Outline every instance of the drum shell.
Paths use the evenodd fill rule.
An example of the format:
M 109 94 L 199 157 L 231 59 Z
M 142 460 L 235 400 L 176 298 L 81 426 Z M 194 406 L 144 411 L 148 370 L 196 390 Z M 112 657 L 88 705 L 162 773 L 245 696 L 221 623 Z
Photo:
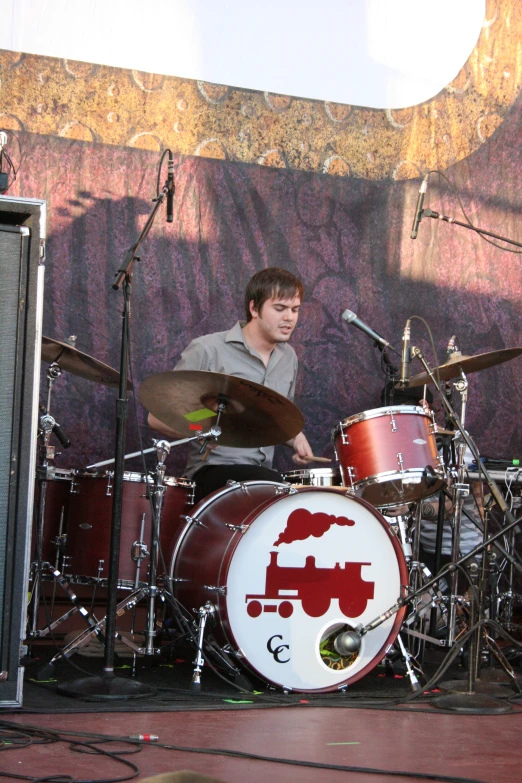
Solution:
M 71 484 L 73 479 L 74 471 L 66 469 L 54 469 L 53 477 L 46 479 L 45 508 L 42 535 L 42 561 L 47 562 L 54 566 L 57 560 L 57 539 L 61 534 L 64 548 L 67 528 Z M 36 517 L 40 499 L 42 481 L 37 481 L 35 488 L 35 517 Z M 34 554 L 36 559 L 38 555 L 36 551 L 36 524 L 35 526 Z
M 71 490 L 67 536 L 68 571 L 73 582 L 83 582 L 98 578 L 98 562 L 103 559 L 103 568 L 99 576 L 105 582 L 108 577 L 110 550 L 113 492 L 113 473 L 80 473 L 76 472 Z M 132 558 L 133 543 L 140 541 L 143 513 L 145 518 L 143 542 L 150 553 L 151 545 L 151 513 L 147 490 L 153 487 L 151 476 L 146 479 L 142 474 L 125 472 L 123 476 L 123 493 L 118 575 L 119 587 L 133 587 L 136 575 L 136 563 Z M 193 482 L 166 476 L 161 525 L 160 542 L 165 559 L 172 548 L 172 543 L 178 536 L 184 522 L 180 517 L 190 511 L 193 495 Z M 141 562 L 140 583 L 147 580 L 149 557 Z M 160 558 L 157 570 L 163 571 Z
M 388 508 L 418 500 L 436 492 L 442 487 L 444 477 L 438 452 L 434 432 L 436 428 L 431 417 L 423 408 L 416 406 L 399 406 L 371 410 L 343 420 L 334 431 L 333 440 L 344 484 L 354 490 L 357 495 L 365 499 L 378 508 Z M 432 480 L 423 473 L 428 466 L 437 476 Z
M 191 523 L 187 524 L 174 553 L 171 568 L 171 575 L 174 579 L 174 593 L 181 604 L 196 615 L 199 607 L 209 601 L 217 607 L 216 623 L 212 625 L 211 633 L 220 645 L 226 645 L 240 652 L 243 664 L 264 680 L 280 683 L 269 678 L 263 670 L 254 666 L 243 651 L 236 637 L 227 606 L 227 585 L 230 568 L 238 547 L 249 528 L 260 523 L 259 517 L 285 497 L 287 493 L 281 485 L 262 486 L 262 482 L 245 482 L 246 491 L 233 487 L 215 493 L 193 509 Z M 371 505 L 360 499 L 347 494 L 345 488 L 304 488 L 298 490 L 302 502 L 308 493 L 323 493 L 326 501 L 331 493 L 342 497 L 355 507 L 362 507 L 374 517 L 380 520 L 381 532 L 385 532 L 397 560 L 401 585 L 408 585 L 408 576 L 406 563 L 399 543 L 382 517 Z M 344 682 L 327 687 L 300 687 L 295 689 L 301 692 L 324 692 L 336 690 L 345 683 L 354 682 L 362 677 L 380 661 L 399 631 L 406 609 L 402 608 L 390 622 L 391 628 L 385 642 L 379 648 L 374 650 L 372 662 L 352 676 L 349 672 Z M 400 596 L 391 594 L 385 608 L 389 608 Z
M 190 513 L 191 521 L 185 526 L 173 552 L 170 570 L 172 578 L 181 580 L 174 585 L 176 598 L 187 608 L 196 610 L 217 593 L 208 590 L 207 586 L 220 587 L 223 570 L 223 556 L 230 549 L 229 555 L 233 552 L 233 542 L 239 533 L 227 525 L 235 526 L 243 524 L 252 512 L 265 501 L 274 498 L 278 491 L 284 490 L 284 485 L 260 481 L 258 482 L 246 482 L 241 485 L 233 484 L 210 495 L 193 508 Z M 205 568 L 204 581 L 201 579 L 203 556 Z M 227 642 L 222 635 L 220 641 Z M 218 628 L 216 636 L 220 636 Z

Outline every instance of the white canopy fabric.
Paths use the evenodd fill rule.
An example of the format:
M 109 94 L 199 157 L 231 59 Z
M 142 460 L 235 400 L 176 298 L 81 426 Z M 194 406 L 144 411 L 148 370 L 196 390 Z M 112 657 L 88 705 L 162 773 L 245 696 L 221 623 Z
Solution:
M 436 4 L 407 0 L 258 0 L 249 3 L 244 0 L 156 0 L 145 5 L 142 0 L 0 0 L 0 48 L 137 70 L 293 96 L 382 109 L 402 108 L 428 101 L 454 79 L 471 54 L 484 23 L 485 0 L 438 0 Z

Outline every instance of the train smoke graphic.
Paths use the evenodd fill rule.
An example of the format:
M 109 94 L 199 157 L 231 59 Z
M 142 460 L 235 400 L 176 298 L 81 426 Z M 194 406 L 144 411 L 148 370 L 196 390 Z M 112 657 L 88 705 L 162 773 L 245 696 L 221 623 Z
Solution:
M 274 544 L 275 547 L 282 543 L 291 543 L 297 540 L 304 540 L 311 536 L 319 538 L 334 524 L 345 526 L 353 526 L 356 522 L 346 517 L 339 517 L 322 512 L 312 513 L 306 509 L 297 509 L 292 512 L 288 518 L 285 530 L 280 534 L 278 539 Z

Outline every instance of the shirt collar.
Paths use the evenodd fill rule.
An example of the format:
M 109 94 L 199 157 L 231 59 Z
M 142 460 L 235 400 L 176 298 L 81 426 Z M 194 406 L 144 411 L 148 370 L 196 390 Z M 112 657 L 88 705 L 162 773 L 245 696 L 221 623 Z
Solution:
M 249 353 L 261 359 L 258 353 L 248 345 L 244 338 L 242 327 L 246 326 L 246 321 L 239 321 L 226 333 L 225 342 L 234 342 L 243 344 Z M 286 343 L 277 343 L 275 346 L 269 361 L 269 367 L 273 368 L 279 361 L 286 349 Z
M 235 325 L 228 331 L 225 338 L 225 342 L 238 342 L 242 343 L 246 346 L 247 345 L 244 338 L 242 328 L 247 322 L 237 321 Z

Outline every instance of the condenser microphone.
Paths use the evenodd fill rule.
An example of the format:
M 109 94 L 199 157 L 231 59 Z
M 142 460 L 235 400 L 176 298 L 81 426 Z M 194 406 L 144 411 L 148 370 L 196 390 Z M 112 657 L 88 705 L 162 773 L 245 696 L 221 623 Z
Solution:
M 417 238 L 418 229 L 422 216 L 424 196 L 427 190 L 428 180 L 428 175 L 426 175 L 421 184 L 418 197 L 416 209 L 412 226 L 411 236 L 412 240 Z
M 68 449 L 71 445 L 71 441 L 68 437 L 64 432 L 59 424 L 56 422 L 52 428 L 52 432 L 55 434 L 63 448 Z
M 333 646 L 335 650 L 340 656 L 345 657 L 357 652 L 361 648 L 362 635 L 356 631 L 345 631 L 337 636 L 333 642 Z
M 453 334 L 448 342 L 448 343 L 445 356 L 444 363 L 448 362 L 451 357 L 451 356 L 455 351 L 457 336 Z
M 171 152 L 169 149 L 168 168 L 168 176 L 167 183 L 168 187 L 167 194 L 166 210 L 167 216 L 166 218 L 167 222 L 172 223 L 173 221 L 173 209 L 174 187 L 174 166 L 173 157 Z
M 348 309 L 347 309 L 342 313 L 342 317 L 347 323 L 352 324 L 357 328 L 362 331 L 374 341 L 383 347 L 389 347 L 390 343 L 383 338 L 360 319 L 358 317 L 355 313 Z
M 410 329 L 411 319 L 408 319 L 404 330 L 403 336 L 400 375 L 400 383 L 403 388 L 406 388 L 409 384 L 409 375 L 411 358 L 410 341 Z

